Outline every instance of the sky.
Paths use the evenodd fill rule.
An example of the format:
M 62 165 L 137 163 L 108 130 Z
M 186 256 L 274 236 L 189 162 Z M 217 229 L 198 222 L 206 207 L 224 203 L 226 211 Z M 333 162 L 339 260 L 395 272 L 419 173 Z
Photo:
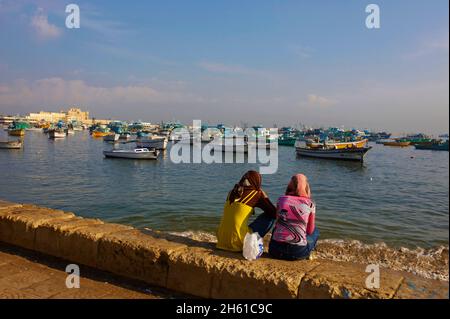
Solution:
M 115 1 L 0 0 L 0 114 L 23 114 L 45 110 L 55 112 L 75 105 L 90 111 L 93 117 L 156 122 L 176 120 L 191 124 L 195 118 L 211 124 L 258 124 L 266 127 L 304 124 L 312 126 L 340 126 L 400 132 L 448 133 L 449 123 L 449 0 L 372 0 L 334 1 L 217 0 Z M 66 29 L 66 7 L 71 2 L 80 7 L 80 29 Z M 376 3 L 380 9 L 380 29 L 366 28 L 366 5 Z

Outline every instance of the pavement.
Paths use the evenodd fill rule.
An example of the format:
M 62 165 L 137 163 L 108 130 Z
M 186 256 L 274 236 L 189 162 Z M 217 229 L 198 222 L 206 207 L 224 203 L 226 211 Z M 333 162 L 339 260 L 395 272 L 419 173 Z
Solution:
M 79 288 L 68 288 L 65 282 L 70 274 L 69 284 L 76 282 L 71 274 L 65 272 L 67 266 L 70 262 L 2 243 L 0 243 L 0 299 L 163 299 L 175 297 L 170 292 L 159 290 L 140 282 L 136 282 L 108 273 L 79 265 L 80 273 Z

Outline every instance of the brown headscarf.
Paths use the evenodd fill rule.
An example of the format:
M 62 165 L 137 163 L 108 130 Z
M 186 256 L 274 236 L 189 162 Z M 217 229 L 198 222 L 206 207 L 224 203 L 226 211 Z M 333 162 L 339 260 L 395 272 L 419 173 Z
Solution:
M 238 199 L 243 195 L 244 189 L 259 190 L 261 189 L 262 182 L 262 178 L 260 174 L 256 171 L 250 170 L 244 174 L 238 184 L 236 184 L 230 193 L 229 198 L 229 202 L 233 202 L 237 199 Z
M 310 198 L 311 196 L 310 187 L 306 176 L 302 174 L 293 175 L 288 185 L 285 193 L 286 195 L 297 196 L 305 197 Z

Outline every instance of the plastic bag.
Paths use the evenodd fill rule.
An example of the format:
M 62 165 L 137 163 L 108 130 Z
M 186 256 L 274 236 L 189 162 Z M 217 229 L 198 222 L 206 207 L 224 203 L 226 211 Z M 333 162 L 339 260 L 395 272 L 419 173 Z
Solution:
M 256 232 L 252 233 L 247 233 L 244 239 L 243 250 L 243 256 L 248 260 L 254 260 L 260 257 L 262 254 L 264 250 L 263 241 L 262 237 Z

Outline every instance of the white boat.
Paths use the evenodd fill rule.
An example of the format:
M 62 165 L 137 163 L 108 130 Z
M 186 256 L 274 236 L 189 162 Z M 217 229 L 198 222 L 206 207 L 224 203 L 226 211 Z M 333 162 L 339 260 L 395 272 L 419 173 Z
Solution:
M 154 149 L 150 150 L 146 148 L 136 148 L 138 149 L 130 150 L 119 150 L 103 151 L 104 157 L 115 158 L 137 159 L 142 159 L 153 160 L 157 159 L 158 155 L 159 155 L 159 151 Z
M 249 149 L 249 146 L 247 142 L 239 140 L 229 141 L 228 142 L 223 140 L 221 140 L 221 142 L 214 141 L 209 144 L 214 151 L 228 152 L 239 153 L 248 153 Z
M 128 141 L 129 140 L 132 138 L 131 134 L 127 133 L 122 133 L 121 135 L 120 133 L 119 139 L 122 140 Z
M 157 136 L 154 135 L 150 136 L 141 138 L 136 141 L 136 146 L 142 148 L 154 148 L 158 150 L 165 150 L 167 147 L 167 138 L 163 136 Z
M 308 157 L 313 157 L 317 158 L 341 160 L 358 161 L 363 162 L 366 154 L 372 147 L 355 148 L 341 149 L 321 149 L 305 147 L 298 147 L 297 145 L 296 150 L 297 155 Z
M 49 137 L 49 138 L 54 139 L 61 138 L 65 138 L 66 136 L 66 132 L 62 129 L 52 129 L 48 131 Z
M 9 141 L 3 142 L 5 141 L 0 141 L 0 149 L 18 149 L 22 148 L 23 144 L 22 141 Z
M 103 136 L 103 140 L 106 142 L 115 142 L 119 140 L 120 135 L 118 134 L 110 134 Z

